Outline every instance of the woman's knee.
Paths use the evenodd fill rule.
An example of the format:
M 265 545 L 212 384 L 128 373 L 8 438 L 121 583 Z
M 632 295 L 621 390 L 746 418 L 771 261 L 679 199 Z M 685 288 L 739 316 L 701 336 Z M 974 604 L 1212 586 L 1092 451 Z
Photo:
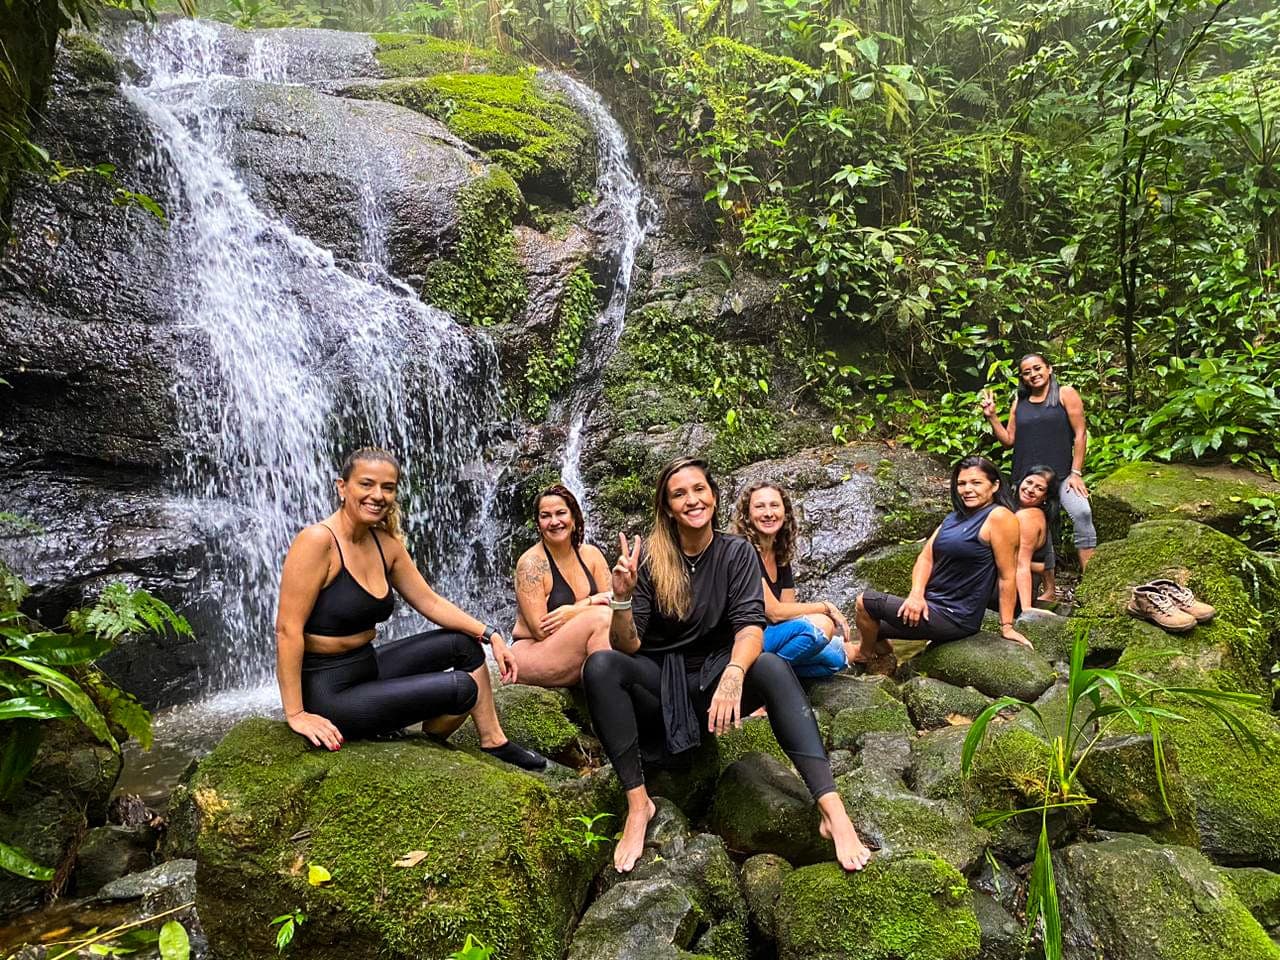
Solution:
M 794 674 L 790 665 L 787 660 L 775 653 L 767 652 L 762 652 L 753 663 L 749 672 L 753 681 L 762 682 L 767 684 L 788 678 L 794 679 Z
M 454 702 L 453 707 L 444 712 L 454 715 L 462 715 L 471 711 L 476 705 L 479 693 L 478 686 L 469 673 L 456 670 L 450 675 L 454 678 Z
M 835 635 L 835 624 L 833 620 L 824 614 L 818 614 L 807 617 L 808 621 L 816 626 L 818 630 L 822 633 L 825 639 L 829 641 Z
M 856 596 L 855 603 L 855 615 L 865 618 L 867 617 L 867 613 L 864 602 L 864 593 L 860 593 Z
M 622 670 L 629 659 L 628 655 L 613 649 L 596 651 L 588 655 L 582 670 L 582 682 L 588 688 L 619 684 Z
M 484 647 L 473 638 L 457 633 L 454 637 L 454 665 L 455 669 L 469 673 L 479 668 L 485 664 L 486 658 Z

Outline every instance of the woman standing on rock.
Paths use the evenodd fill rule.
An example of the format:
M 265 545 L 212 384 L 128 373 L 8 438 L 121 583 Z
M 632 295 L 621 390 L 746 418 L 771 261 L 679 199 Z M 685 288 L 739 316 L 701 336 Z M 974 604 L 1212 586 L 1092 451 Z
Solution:
M 822 835 L 834 841 L 837 861 L 848 871 L 862 868 L 870 855 L 855 831 L 838 793 L 812 710 L 790 666 L 777 655 L 761 652 L 765 617 L 759 566 L 754 550 L 744 539 L 714 530 L 719 491 L 705 461 L 684 456 L 668 464 L 660 474 L 655 495 L 654 522 L 647 550 L 642 557 L 639 537 L 631 548 L 620 534 L 621 555 L 612 572 L 611 649 L 590 655 L 582 674 L 593 723 L 626 793 L 629 811 L 613 858 L 617 871 L 630 872 L 643 851 L 645 829 L 655 810 L 645 786 L 642 753 L 654 760 L 698 747 L 701 727 L 717 735 L 741 724 L 741 717 L 764 704 L 776 738 L 805 781 L 820 810 Z
M 1033 579 L 1035 574 L 1040 574 L 1042 582 L 1041 600 L 1053 600 L 1056 593 L 1054 579 L 1054 559 L 1051 540 L 1051 525 L 1058 509 L 1053 493 L 1058 487 L 1057 475 L 1052 468 L 1044 465 L 1034 465 L 1020 481 L 1017 488 L 1017 516 L 1020 533 L 1017 564 L 1016 583 L 1019 604 L 1024 611 L 1033 608 Z
M 1017 554 L 1021 532 L 998 468 L 986 458 L 973 456 L 960 460 L 951 471 L 952 511 L 925 543 L 913 567 L 911 589 L 906 599 L 867 588 L 856 600 L 856 623 L 860 641 L 853 659 L 867 663 L 869 672 L 893 674 L 897 660 L 887 639 L 894 638 L 946 642 L 978 632 L 988 603 L 998 585 L 1001 636 L 1030 648 L 1030 642 L 1014 628 Z
M 515 681 L 518 669 L 500 634 L 435 593 L 421 576 L 400 539 L 397 493 L 401 467 L 389 452 L 365 447 L 348 456 L 336 485 L 341 506 L 324 521 L 305 528 L 293 541 L 284 563 L 277 620 L 277 675 L 288 726 L 317 746 L 337 750 L 346 738 L 368 738 L 420 722 L 427 733 L 446 738 L 471 714 L 484 752 L 527 769 L 543 769 L 546 758 L 507 740 L 497 718 L 482 642 L 491 642 L 503 680 Z M 386 621 L 394 610 L 395 592 L 440 628 L 375 647 L 376 624 Z
M 840 609 L 830 601 L 802 603 L 797 601 L 791 562 L 799 532 L 789 494 L 776 484 L 760 482 L 749 486 L 739 497 L 734 523 L 735 532 L 747 539 L 756 548 L 762 577 L 765 615 L 768 625 L 763 634 L 764 651 L 777 654 L 790 662 L 797 677 L 823 677 L 837 672 L 848 666 L 848 653 L 852 648 L 850 627 Z
M 511 654 L 517 662 L 520 682 L 545 687 L 566 687 L 578 684 L 588 654 L 609 648 L 610 614 L 608 600 L 609 567 L 599 548 L 583 543 L 584 517 L 574 493 L 557 483 L 540 493 L 535 501 L 535 517 L 541 541 L 521 555 L 516 567 L 515 584 L 519 612 L 512 634 Z
M 1013 448 L 1012 477 L 1024 477 L 1033 465 L 1043 464 L 1051 467 L 1059 478 L 1064 478 L 1055 494 L 1072 520 L 1075 544 L 1082 569 L 1087 566 L 1097 544 L 1097 536 L 1082 472 L 1087 448 L 1087 432 L 1082 398 L 1074 388 L 1059 384 L 1051 366 L 1042 354 L 1030 353 L 1019 361 L 1020 384 L 1009 414 L 1007 425 L 1001 423 L 991 391 L 984 392 L 981 403 L 982 413 L 991 425 L 994 434 L 1003 446 Z

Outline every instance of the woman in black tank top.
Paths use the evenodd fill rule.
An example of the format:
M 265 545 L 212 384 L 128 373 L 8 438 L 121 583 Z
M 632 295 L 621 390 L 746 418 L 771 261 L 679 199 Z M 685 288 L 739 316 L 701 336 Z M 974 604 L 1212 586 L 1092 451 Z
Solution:
M 388 452 L 365 447 L 348 457 L 336 486 L 342 503 L 325 521 L 308 527 L 294 539 L 284 562 L 277 620 L 277 673 L 286 720 L 291 728 L 315 745 L 337 750 L 345 739 L 375 736 L 421 722 L 425 732 L 443 738 L 457 729 L 469 714 L 474 719 L 483 751 L 527 769 L 542 769 L 547 759 L 507 740 L 498 720 L 482 643 L 491 643 L 503 680 L 515 681 L 518 668 L 500 633 L 439 596 L 426 583 L 400 540 L 396 495 L 401 469 Z M 441 628 L 374 647 L 376 626 L 391 617 L 397 592 L 412 607 Z
M 519 612 L 512 634 L 514 642 L 510 650 L 518 665 L 520 682 L 547 687 L 562 687 L 578 685 L 586 657 L 592 652 L 609 648 L 608 630 L 611 618 L 608 606 L 610 569 L 602 553 L 594 546 L 583 543 L 584 518 L 575 495 L 561 484 L 554 484 L 539 494 L 533 505 L 540 541 L 524 553 L 516 565 L 515 584 Z

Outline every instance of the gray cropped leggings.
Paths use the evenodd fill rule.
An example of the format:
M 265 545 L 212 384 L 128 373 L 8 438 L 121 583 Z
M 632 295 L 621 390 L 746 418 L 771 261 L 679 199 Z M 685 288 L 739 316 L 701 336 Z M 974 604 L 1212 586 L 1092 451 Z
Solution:
M 1071 518 L 1074 531 L 1074 543 L 1077 549 L 1097 547 L 1097 536 L 1089 500 L 1071 489 L 1063 481 L 1059 490 L 1059 500 L 1062 507 Z M 1045 570 L 1053 570 L 1057 563 L 1051 535 L 1045 551 Z

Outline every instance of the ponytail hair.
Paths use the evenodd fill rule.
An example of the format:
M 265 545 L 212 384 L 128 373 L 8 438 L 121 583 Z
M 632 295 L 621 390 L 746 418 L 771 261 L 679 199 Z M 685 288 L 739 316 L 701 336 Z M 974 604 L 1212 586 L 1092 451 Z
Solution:
M 356 464 L 362 462 L 388 463 L 395 469 L 398 481 L 401 471 L 401 466 L 397 458 L 391 453 L 383 448 L 367 446 L 355 450 L 348 455 L 343 464 L 340 475 L 344 482 L 349 481 Z M 392 501 L 384 518 L 374 525 L 374 529 L 384 531 L 397 540 L 404 540 L 398 499 Z
M 676 522 L 669 510 L 667 488 L 670 477 L 687 468 L 697 468 L 703 475 L 715 498 L 717 514 L 720 497 L 719 487 L 712 475 L 707 461 L 699 457 L 678 457 L 666 465 L 659 474 L 654 501 L 654 517 L 643 561 L 649 571 L 658 608 L 668 618 L 682 620 L 688 616 L 692 608 L 692 593 L 688 570 L 681 551 Z M 712 526 L 716 526 L 716 517 L 713 513 Z

